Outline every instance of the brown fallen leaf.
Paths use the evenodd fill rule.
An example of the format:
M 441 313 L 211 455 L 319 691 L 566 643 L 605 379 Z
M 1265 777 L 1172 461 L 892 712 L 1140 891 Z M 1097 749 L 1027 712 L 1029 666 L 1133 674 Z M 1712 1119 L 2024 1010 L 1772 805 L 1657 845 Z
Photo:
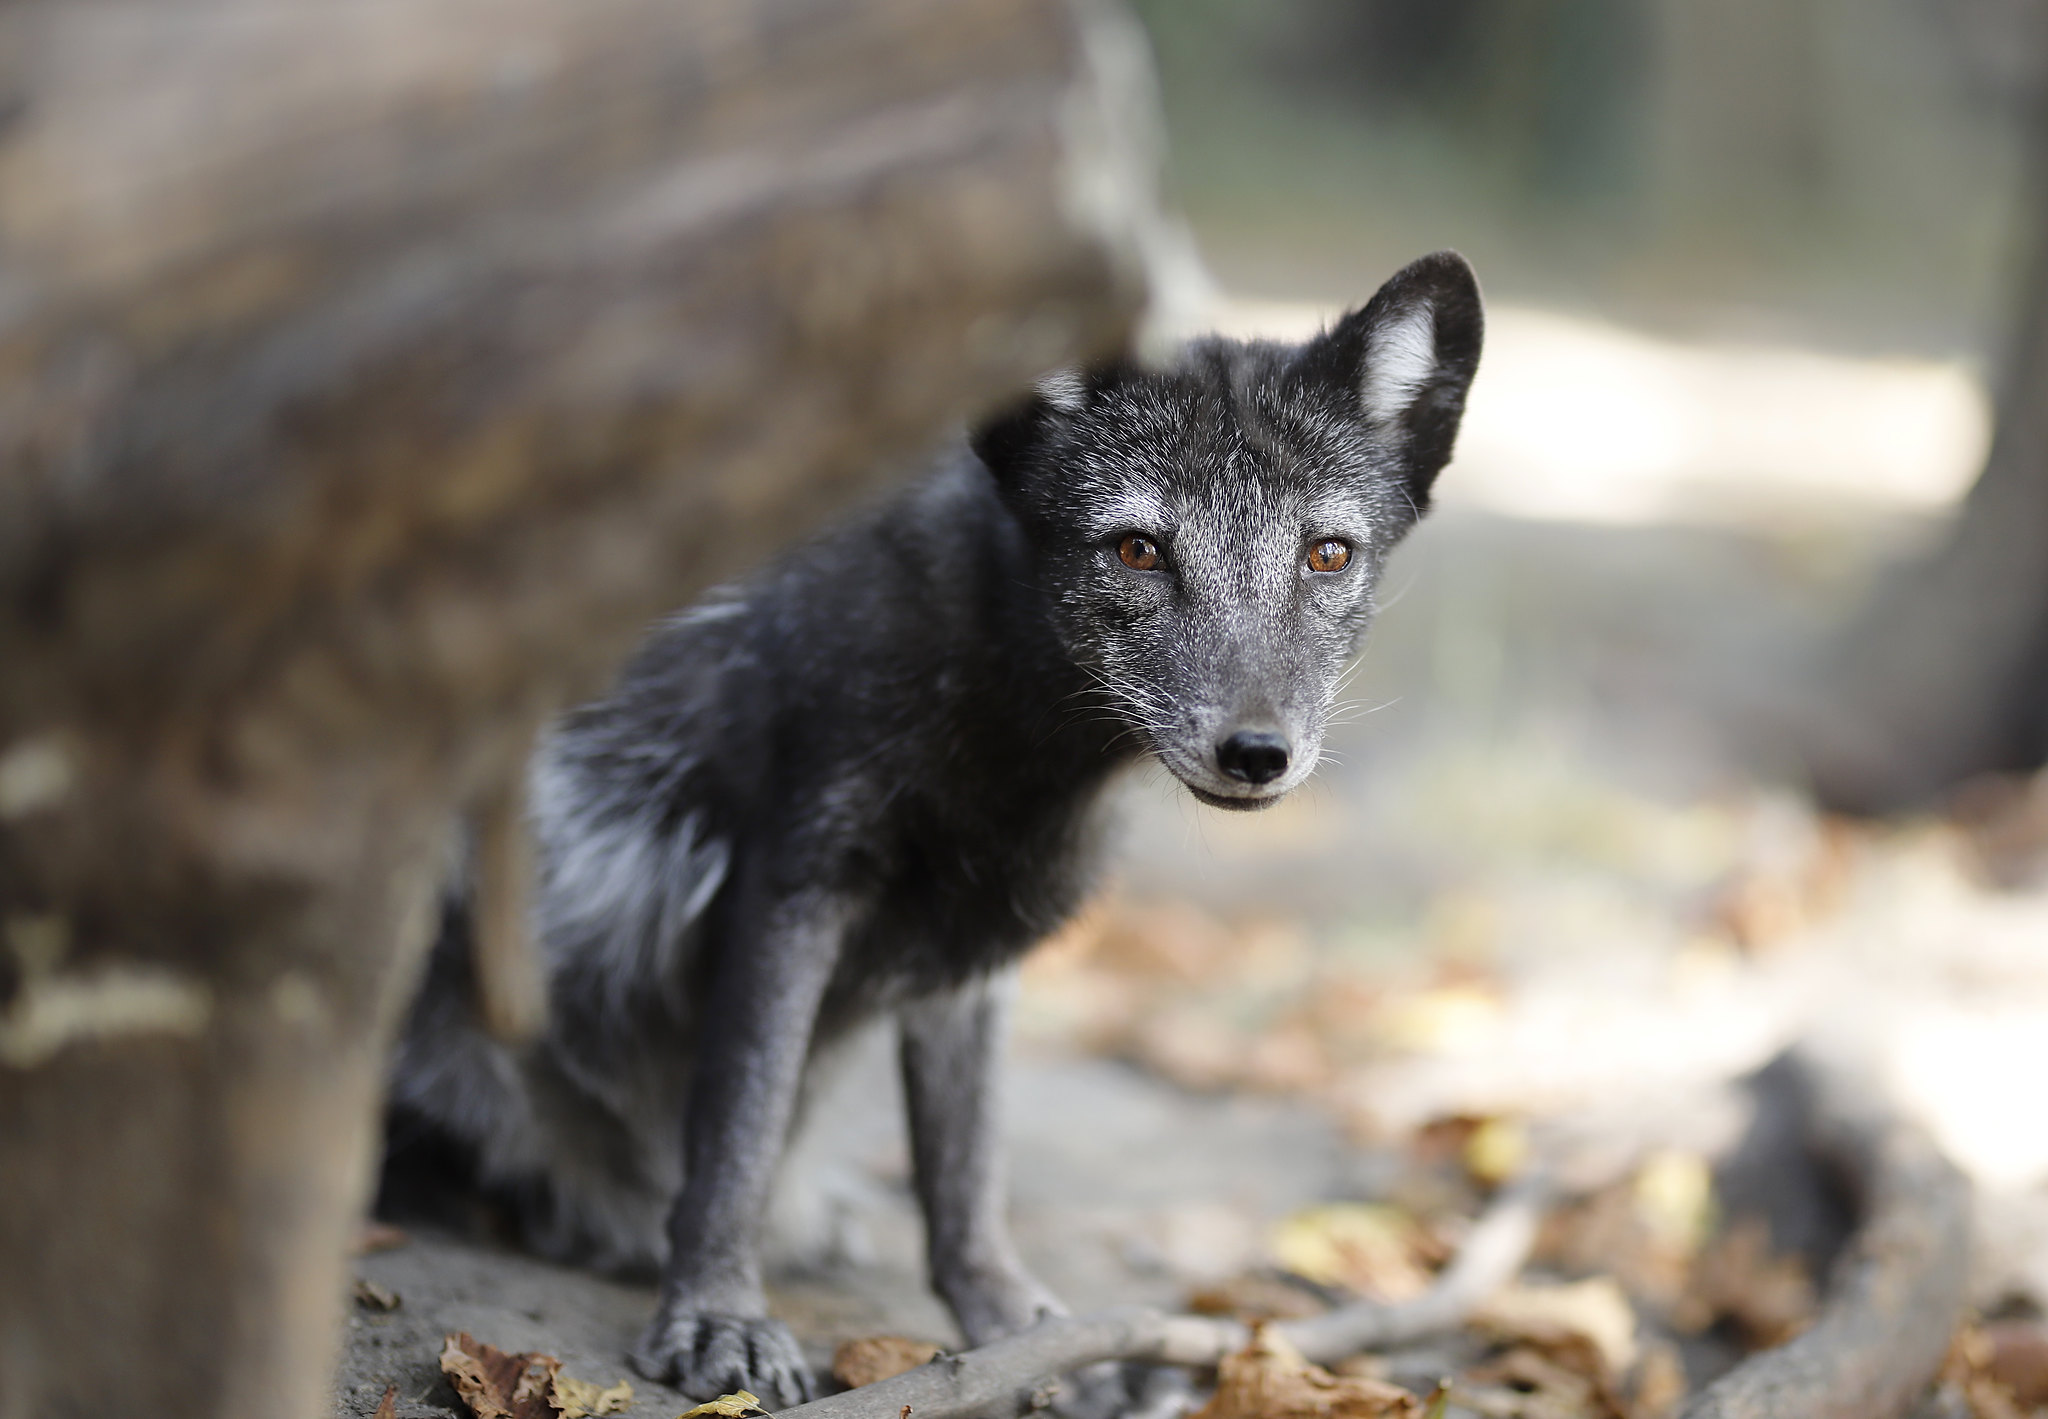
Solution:
M 1157 985 L 1175 984 L 1198 985 L 1212 982 L 1225 970 L 1239 943 L 1227 924 L 1185 902 L 1166 900 L 1142 902 L 1115 902 L 1100 920 L 1091 953 L 1094 963 L 1103 969 Z
M 632 1405 L 634 1392 L 630 1383 L 623 1380 L 607 1388 L 557 1372 L 553 1380 L 551 1395 L 556 1410 L 562 1419 L 585 1419 L 622 1412 Z
M 378 1283 L 365 1278 L 357 1278 L 354 1284 L 353 1294 L 356 1302 L 364 1308 L 388 1312 L 397 1309 L 402 1303 L 398 1294 Z
M 683 1412 L 677 1419 L 707 1419 L 709 1415 L 720 1419 L 746 1419 L 765 1414 L 756 1395 L 743 1390 L 724 1395 Z
M 561 1363 L 554 1357 L 536 1352 L 509 1354 L 462 1333 L 445 1336 L 440 1366 L 475 1419 L 556 1419 L 552 1386 Z
M 1423 1402 L 1404 1388 L 1371 1378 L 1339 1376 L 1308 1362 L 1295 1347 L 1269 1325 L 1255 1324 L 1252 1341 L 1244 1350 L 1223 1359 L 1218 1368 L 1218 1382 L 1214 1397 L 1193 1419 L 1424 1419 Z
M 1627 1295 L 1612 1277 L 1601 1276 L 1569 1284 L 1519 1284 L 1502 1288 L 1473 1315 L 1477 1329 L 1509 1347 L 1467 1374 L 1475 1384 L 1502 1386 L 1533 1398 L 1515 1411 L 1528 1416 L 1555 1414 L 1581 1419 L 1629 1419 L 1630 1411 L 1620 1395 L 1621 1379 L 1638 1361 L 1636 1316 Z
M 1985 1324 L 1980 1331 L 1990 1347 L 1984 1370 L 1991 1378 L 2009 1389 L 2017 1403 L 2029 1409 L 2048 1403 L 2048 1326 L 2039 1320 L 2011 1319 Z
M 1951 815 L 1973 855 L 1979 875 L 1993 887 L 2015 891 L 2039 884 L 2048 873 L 2048 774 L 2036 774 L 2029 778 L 1990 776 L 1965 783 L 1951 802 Z
M 1714 1213 L 1711 1170 L 1705 1158 L 1674 1149 L 1652 1154 L 1634 1175 L 1553 1210 L 1544 1221 L 1536 1252 L 1539 1260 L 1567 1274 L 1612 1275 L 1626 1292 L 1658 1310 L 1675 1309 L 1694 1278 L 1695 1263 L 1708 1236 Z
M 371 1419 L 396 1419 L 396 1400 L 398 1388 L 395 1384 L 389 1384 L 377 1408 Z
M 1272 1093 L 1299 1093 L 1319 1090 L 1333 1081 L 1336 1073 L 1327 1050 L 1316 1034 L 1301 1023 L 1283 1023 L 1255 1035 L 1248 1043 L 1240 1067 L 1240 1085 Z
M 1244 1321 L 1301 1319 L 1324 1313 L 1329 1308 L 1322 1300 L 1300 1285 L 1279 1277 L 1253 1273 L 1234 1276 L 1194 1291 L 1188 1298 L 1188 1309 L 1198 1314 L 1233 1317 Z
M 2010 1385 L 1994 1377 L 1990 1369 L 1995 1353 L 1993 1340 L 1981 1329 L 1967 1324 L 1957 1332 L 1945 1361 L 1937 1393 L 1941 1399 L 1949 1402 L 1943 1413 L 1955 1412 L 1957 1400 L 1971 1419 L 2024 1419 L 2031 1410 L 2022 1408 Z
M 1666 1419 L 1675 1412 L 1687 1393 L 1687 1384 L 1681 1356 L 1677 1348 L 1668 1341 L 1656 1340 L 1646 1347 L 1632 1377 L 1629 1396 L 1631 1419 Z
M 1528 1345 L 1545 1352 L 1567 1346 L 1571 1337 L 1582 1338 L 1593 1346 L 1600 1369 L 1598 1377 L 1610 1385 L 1631 1369 L 1637 1359 L 1636 1316 L 1625 1292 L 1611 1277 L 1600 1276 L 1569 1284 L 1512 1284 L 1502 1288 L 1479 1308 L 1473 1318 L 1476 1325 L 1499 1340 Z
M 857 1388 L 888 1379 L 928 1363 L 940 1353 L 941 1347 L 931 1343 L 899 1336 L 883 1335 L 847 1340 L 837 1347 L 831 1365 L 832 1375 L 847 1388 Z
M 1803 1259 L 1795 1254 L 1774 1255 L 1771 1249 L 1768 1224 L 1759 1216 L 1742 1217 L 1711 1239 L 1696 1259 L 1686 1289 L 1673 1313 L 1673 1323 L 1682 1331 L 1700 1331 L 1722 1319 L 1731 1320 L 1749 1344 L 1758 1349 L 1779 1346 L 1805 1329 L 1817 1305 L 1816 1291 Z
M 1342 1286 L 1358 1294 L 1383 1301 L 1401 1301 L 1426 1290 L 1433 1274 L 1422 1258 L 1427 1244 L 1413 1218 L 1400 1208 L 1380 1204 L 1336 1203 L 1308 1208 L 1283 1220 L 1272 1235 L 1271 1248 L 1275 1260 L 1286 1270 L 1318 1284 Z
M 1195 1092 L 1212 1092 L 1228 1089 L 1241 1083 L 1247 1038 L 1213 1011 L 1191 1003 L 1165 1005 L 1137 1020 L 1122 1051 L 1136 1065 Z
M 1575 1419 L 1629 1419 L 1628 1412 L 1603 1376 L 1603 1366 L 1596 1347 L 1582 1336 L 1571 1335 L 1542 1347 L 1529 1344 L 1517 1345 L 1466 1372 L 1464 1379 L 1475 1386 L 1498 1387 L 1521 1397 L 1512 1412 L 1532 1418 L 1536 1415 L 1568 1415 Z

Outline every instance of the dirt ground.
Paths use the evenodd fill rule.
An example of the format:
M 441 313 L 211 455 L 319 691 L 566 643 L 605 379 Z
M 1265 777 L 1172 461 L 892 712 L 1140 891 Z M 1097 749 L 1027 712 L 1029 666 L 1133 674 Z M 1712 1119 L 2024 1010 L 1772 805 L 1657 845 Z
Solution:
M 1711 1168 L 1745 1123 L 1733 1081 L 1800 1039 L 1854 1062 L 1928 1123 L 1980 1187 L 1977 1303 L 1988 1312 L 2027 1315 L 2048 1292 L 2048 1104 L 2032 1086 L 2048 1063 L 2047 798 L 2026 784 L 1986 787 L 1960 815 L 1869 825 L 1818 815 L 1785 772 L 1787 734 L 1814 722 L 1799 689 L 1814 647 L 1886 557 L 1933 535 L 1932 525 L 1877 515 L 1763 525 L 1610 527 L 1505 517 L 1451 505 L 1401 553 L 1347 722 L 1312 790 L 1260 816 L 1211 814 L 1147 773 L 1121 795 L 1122 865 L 1101 906 L 1028 965 L 1009 1105 L 1015 1219 L 1027 1259 L 1078 1309 L 1137 1299 L 1179 1306 L 1200 1288 L 1318 1272 L 1324 1291 L 1400 1291 L 1435 1264 L 1488 1181 L 1533 1155 L 1582 1178 L 1585 1197 L 1621 1196 L 1633 1239 L 1548 1256 L 1551 1281 L 1618 1278 L 1652 1348 L 1696 1381 L 1729 1360 L 1730 1308 L 1683 1319 L 1719 1225 Z M 886 1039 L 866 1041 L 806 1124 L 775 1212 L 776 1301 L 822 1370 L 838 1340 L 880 1332 L 952 1341 L 946 1317 L 919 1285 L 919 1247 Z M 578 1378 L 613 1382 L 652 1292 L 423 1234 L 358 1263 L 399 1305 L 354 1308 L 336 1413 L 368 1416 L 393 1382 L 400 1416 L 443 1415 L 454 1405 L 434 1361 L 442 1335 L 462 1329 L 504 1349 L 545 1349 Z M 1454 1413 L 1610 1414 L 1509 1386 Z M 1460 1359 L 1424 1349 L 1376 1368 L 1421 1385 Z M 635 1415 L 673 1416 L 688 1404 L 636 1379 Z M 1344 1239 L 1353 1224 L 1399 1233 L 1386 1255 Z M 1637 1376 L 1628 1414 L 1669 1412 Z

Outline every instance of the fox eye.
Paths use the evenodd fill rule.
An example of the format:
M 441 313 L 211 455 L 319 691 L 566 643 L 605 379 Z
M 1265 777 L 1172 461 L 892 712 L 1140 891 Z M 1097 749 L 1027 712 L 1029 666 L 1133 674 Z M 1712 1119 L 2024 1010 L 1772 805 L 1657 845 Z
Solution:
M 1348 544 L 1339 539 L 1324 539 L 1312 545 L 1307 554 L 1307 566 L 1312 571 L 1320 573 L 1333 573 L 1343 570 L 1351 560 L 1352 550 Z
M 1148 571 L 1157 569 L 1161 561 L 1160 549 L 1154 541 L 1144 536 L 1133 534 L 1123 538 L 1118 547 L 1118 554 L 1122 563 L 1133 570 Z

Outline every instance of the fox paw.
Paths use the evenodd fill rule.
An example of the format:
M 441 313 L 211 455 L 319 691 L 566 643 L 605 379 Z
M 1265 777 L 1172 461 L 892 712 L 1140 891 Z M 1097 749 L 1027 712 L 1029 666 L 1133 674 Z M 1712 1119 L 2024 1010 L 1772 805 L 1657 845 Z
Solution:
M 632 1367 L 645 1378 L 672 1385 L 695 1400 L 706 1401 L 743 1390 L 754 1394 L 762 1407 L 772 1412 L 810 1401 L 814 1391 L 811 1375 L 795 1339 L 781 1320 L 686 1311 L 657 1316 L 629 1357 Z

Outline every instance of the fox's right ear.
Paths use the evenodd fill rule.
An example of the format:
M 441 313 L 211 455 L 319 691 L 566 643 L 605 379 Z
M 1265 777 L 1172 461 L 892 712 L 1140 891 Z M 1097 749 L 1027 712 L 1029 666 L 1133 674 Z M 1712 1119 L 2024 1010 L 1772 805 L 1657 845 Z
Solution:
M 1052 371 L 1037 380 L 1030 395 L 990 417 L 974 429 L 969 439 L 973 451 L 1001 482 L 1011 482 L 1026 462 L 1032 450 L 1041 444 L 1059 421 L 1085 411 L 1093 389 L 1085 373 L 1070 368 Z
M 1337 387 L 1363 420 L 1393 437 L 1418 509 L 1426 505 L 1431 484 L 1451 455 L 1468 390 L 1478 364 L 1483 338 L 1483 310 L 1476 274 L 1460 254 L 1442 250 L 1413 262 L 1387 281 L 1364 308 L 1350 314 L 1303 350 L 1304 368 L 1312 380 Z

